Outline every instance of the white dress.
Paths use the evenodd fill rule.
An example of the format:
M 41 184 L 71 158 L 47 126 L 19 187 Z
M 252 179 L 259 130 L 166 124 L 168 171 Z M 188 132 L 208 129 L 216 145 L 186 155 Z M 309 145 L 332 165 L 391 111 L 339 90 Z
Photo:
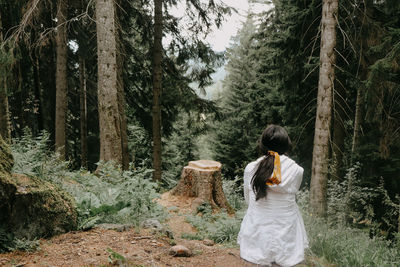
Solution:
M 255 200 L 255 195 L 251 187 L 251 180 L 255 172 L 262 157 L 248 164 L 245 169 L 244 176 L 244 194 L 248 207 L 245 217 L 243 219 L 238 237 L 238 243 L 240 246 L 240 256 L 244 259 L 250 262 L 263 265 L 270 265 L 274 262 L 281 266 L 292 266 L 304 261 L 304 251 L 308 246 L 308 242 L 302 218 L 295 200 L 295 194 L 299 189 L 302 179 L 303 173 L 303 169 L 287 156 L 280 155 L 281 167 L 281 175 L 282 179 L 280 185 L 268 186 L 266 198 Z

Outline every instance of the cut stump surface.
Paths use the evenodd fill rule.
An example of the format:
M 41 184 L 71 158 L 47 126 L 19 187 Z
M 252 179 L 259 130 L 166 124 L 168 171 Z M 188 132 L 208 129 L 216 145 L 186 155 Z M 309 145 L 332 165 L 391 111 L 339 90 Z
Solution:
M 216 161 L 208 160 L 199 160 L 197 161 L 190 161 L 188 165 L 183 168 L 180 181 L 175 188 L 171 190 L 171 194 L 179 196 L 192 197 L 196 198 L 193 202 L 194 205 L 199 205 L 205 202 L 210 203 L 213 208 L 220 209 L 224 209 L 229 213 L 233 213 L 233 209 L 228 203 L 224 194 L 222 187 L 221 168 L 222 164 Z

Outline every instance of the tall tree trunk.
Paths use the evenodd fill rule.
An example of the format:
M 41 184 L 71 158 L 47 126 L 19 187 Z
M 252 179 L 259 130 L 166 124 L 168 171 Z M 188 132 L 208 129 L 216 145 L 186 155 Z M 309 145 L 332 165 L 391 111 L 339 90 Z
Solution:
M 362 100 L 363 96 L 362 95 L 364 89 L 366 89 L 362 86 L 359 86 L 357 90 L 356 103 L 355 113 L 354 126 L 353 136 L 352 143 L 352 153 L 354 154 L 358 145 L 361 131 L 362 115 Z
M 368 78 L 369 72 L 368 67 L 377 59 L 370 58 L 367 54 L 368 47 L 370 47 L 378 44 L 381 40 L 380 35 L 377 31 L 375 25 L 372 25 L 366 21 L 368 21 L 368 17 L 372 18 L 374 14 L 373 13 L 374 8 L 373 4 L 373 0 L 364 0 L 362 3 L 364 8 L 359 10 L 361 11 L 359 16 L 362 20 L 361 22 L 360 41 L 360 68 L 361 66 L 360 78 L 361 82 L 357 89 L 356 103 L 355 110 L 354 125 L 352 145 L 352 152 L 354 156 L 358 147 L 361 133 L 361 128 L 363 117 L 363 96 L 366 89 L 362 82 Z
M 44 128 L 43 118 L 42 105 L 42 100 L 40 85 L 39 63 L 39 61 L 37 57 L 33 51 L 32 56 L 32 57 L 34 64 L 33 63 L 34 81 L 34 87 L 35 101 L 35 105 L 37 108 L 36 112 L 37 118 L 38 132 L 42 131 Z
M 26 96 L 25 91 L 23 87 L 23 81 L 21 64 L 22 64 L 20 59 L 17 63 L 16 70 L 15 69 L 17 78 L 16 81 L 18 89 L 17 88 L 16 98 L 17 104 L 18 102 L 16 109 L 18 110 L 14 113 L 17 114 L 17 120 L 14 127 L 16 134 L 17 132 L 19 136 L 22 136 L 24 127 L 28 125 L 26 123 L 25 108 Z
M 117 74 L 118 84 L 117 82 L 118 88 L 118 105 L 119 113 L 121 117 L 121 136 L 122 154 L 123 160 L 122 165 L 125 170 L 129 168 L 130 157 L 128 149 L 127 123 L 125 111 L 125 107 L 126 105 L 124 91 L 123 75 L 124 61 L 126 53 L 123 45 L 122 38 L 122 32 L 118 30 L 116 34 L 117 46 L 117 67 L 118 69 Z M 121 24 L 118 18 L 121 17 L 117 12 L 122 10 L 116 10 L 116 21 L 117 25 L 121 25 Z M 117 5 L 124 0 L 116 0 Z
M 161 108 L 160 99 L 162 88 L 162 52 L 163 54 L 162 45 L 162 0 L 154 0 L 155 9 L 154 16 L 154 36 L 153 59 L 153 96 L 152 119 L 153 147 L 153 179 L 159 182 L 162 178 L 162 171 L 161 166 L 162 162 L 161 153 L 162 155 L 161 132 Z
M 8 143 L 12 142 L 11 141 L 11 133 L 10 122 L 9 109 L 7 91 L 7 85 L 5 77 L 1 77 L 0 80 L 0 134 L 4 140 Z
M 126 124 L 124 112 L 124 106 L 118 104 L 121 102 L 119 95 L 123 92 L 119 93 L 118 86 L 117 46 L 117 37 L 116 32 L 117 30 L 115 20 L 115 8 L 113 0 L 96 0 L 97 36 L 98 70 L 98 104 L 100 135 L 100 160 L 104 161 L 108 161 L 112 160 L 126 168 L 124 165 L 125 160 L 124 157 L 128 153 L 124 153 L 124 146 L 123 135 L 127 133 L 122 132 Z
M 321 36 L 320 65 L 317 104 L 313 153 L 311 182 L 310 195 L 310 204 L 313 212 L 319 216 L 325 216 L 327 211 L 327 204 L 326 200 L 328 169 L 330 149 L 329 150 L 332 112 L 332 97 L 335 75 L 334 66 L 336 58 L 334 51 L 336 44 L 336 22 L 338 11 L 338 0 L 323 0 L 321 26 Z
M 333 103 L 334 108 L 333 109 L 333 134 L 332 155 L 333 165 L 331 176 L 333 179 L 338 180 L 342 179 L 343 173 L 342 174 L 343 158 L 343 154 L 345 143 L 344 144 L 345 134 L 345 129 L 344 127 L 346 102 L 345 101 L 345 89 L 340 83 L 336 83 L 335 89 L 333 93 L 334 98 Z
M 64 160 L 66 156 L 66 124 L 67 102 L 67 36 L 66 27 L 67 5 L 67 0 L 58 0 L 57 25 L 57 34 L 56 38 L 57 50 L 56 77 L 56 104 L 55 127 L 55 149 L 60 153 L 60 159 Z
M 7 87 L 7 83 L 6 79 L 5 74 L 0 74 L 0 134 L 5 141 L 9 143 L 11 140 L 11 130 L 10 125 L 9 108 L 8 104 Z M 2 21 L 1 12 L 0 15 L 0 43 L 4 42 L 3 41 L 3 32 Z
M 79 58 L 80 86 L 80 127 L 81 157 L 81 166 L 85 168 L 87 168 L 87 91 L 86 82 L 87 82 L 86 78 L 85 61 L 81 55 Z

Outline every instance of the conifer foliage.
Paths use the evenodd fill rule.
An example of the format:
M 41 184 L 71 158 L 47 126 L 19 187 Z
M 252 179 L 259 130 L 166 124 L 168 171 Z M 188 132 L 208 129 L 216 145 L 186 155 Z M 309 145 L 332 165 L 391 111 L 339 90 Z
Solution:
M 249 160 L 256 155 L 256 147 L 255 138 L 257 138 L 259 127 L 253 122 L 256 122 L 252 104 L 256 101 L 261 100 L 259 95 L 254 94 L 255 81 L 256 79 L 254 50 L 255 39 L 253 38 L 256 28 L 253 18 L 249 15 L 241 30 L 235 38 L 232 46 L 227 52 L 228 63 L 225 69 L 229 72 L 225 80 L 223 98 L 221 105 L 223 112 L 223 118 L 221 122 L 216 124 L 215 149 L 215 155 L 217 160 L 223 162 L 225 170 L 229 175 L 240 174 L 235 172 L 243 169 L 243 163 Z
M 266 125 L 272 123 L 283 125 L 288 131 L 293 143 L 290 155 L 305 169 L 304 184 L 309 185 L 311 172 L 324 167 L 323 174 L 327 179 L 348 182 L 348 172 L 358 165 L 357 183 L 367 190 L 387 190 L 387 194 L 379 193 L 373 197 L 362 198 L 372 210 L 363 210 L 363 205 L 351 202 L 352 211 L 360 215 L 355 221 L 372 220 L 391 237 L 391 231 L 397 231 L 399 223 L 399 211 L 387 213 L 391 206 L 398 205 L 399 179 L 399 125 L 399 54 L 398 34 L 399 30 L 399 4 L 395 1 L 367 1 L 349 0 L 341 1 L 331 20 L 337 23 L 336 30 L 336 44 L 332 49 L 337 61 L 330 61 L 336 75 L 330 75 L 332 91 L 323 99 L 331 98 L 329 105 L 322 105 L 330 121 L 325 130 L 326 139 L 324 160 L 311 166 L 312 158 L 321 159 L 320 149 L 313 150 L 315 120 L 323 115 L 317 105 L 319 67 L 327 65 L 319 62 L 321 50 L 321 37 L 326 43 L 321 24 L 323 6 L 321 1 L 275 0 L 271 9 L 257 17 L 258 26 L 250 27 L 249 19 L 242 27 L 228 53 L 227 74 L 221 106 L 224 119 L 215 125 L 214 151 L 216 159 L 224 164 L 226 177 L 230 179 L 242 174 L 244 166 L 257 157 L 256 148 L 257 139 Z M 319 215 L 327 213 L 325 188 L 315 188 L 314 196 L 319 203 Z M 352 195 L 350 182 L 347 194 Z M 314 176 L 320 178 L 321 174 Z

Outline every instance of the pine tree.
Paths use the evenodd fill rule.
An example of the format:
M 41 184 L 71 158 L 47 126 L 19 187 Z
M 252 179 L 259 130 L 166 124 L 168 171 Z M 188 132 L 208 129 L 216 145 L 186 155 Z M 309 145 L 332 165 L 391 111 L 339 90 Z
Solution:
M 119 104 L 121 100 L 121 95 L 118 91 L 117 45 L 116 41 L 117 37 L 117 26 L 115 22 L 115 3 L 111 0 L 104 1 L 99 0 L 96 2 L 97 32 L 98 76 L 98 95 L 100 134 L 100 160 L 107 161 L 112 160 L 121 165 L 125 169 L 128 167 L 126 163 L 127 151 L 123 151 L 125 147 L 123 135 L 127 133 L 123 132 L 125 121 L 123 121 L 125 117 L 124 113 L 123 106 Z
M 222 163 L 224 170 L 228 177 L 232 177 L 236 174 L 240 173 L 244 166 L 248 162 L 257 155 L 256 146 L 256 142 L 260 132 L 260 124 L 261 118 L 257 118 L 258 114 L 255 110 L 255 102 L 262 101 L 259 94 L 255 89 L 256 72 L 255 71 L 256 59 L 253 54 L 255 41 L 253 37 L 256 31 L 256 27 L 253 19 L 252 14 L 248 14 L 246 21 L 241 29 L 233 40 L 233 45 L 228 49 L 227 54 L 228 62 L 226 67 L 227 75 L 224 81 L 224 87 L 223 91 L 224 97 L 221 104 L 222 111 L 222 120 L 215 125 L 216 133 L 214 144 L 214 149 L 215 159 Z
M 163 54 L 162 41 L 163 15 L 162 10 L 163 0 L 154 0 L 154 34 L 153 57 L 153 103 L 152 110 L 153 132 L 153 169 L 154 167 L 153 179 L 156 181 L 161 181 L 162 175 L 162 171 L 161 166 L 162 160 L 161 156 L 162 152 L 161 141 L 161 105 L 160 101 L 162 89 L 162 62 Z
M 57 3 L 57 34 L 56 38 L 57 48 L 57 58 L 56 81 L 56 106 L 55 129 L 55 145 L 56 151 L 60 154 L 60 158 L 64 160 L 66 156 L 66 129 L 67 103 L 68 103 L 67 96 L 67 87 L 68 89 L 67 80 L 67 29 L 66 23 L 67 17 L 67 0 L 59 0 Z
M 338 0 L 324 0 L 322 8 L 321 29 L 320 69 L 319 73 L 318 92 L 317 106 L 315 127 L 313 157 L 310 196 L 310 201 L 311 207 L 318 216 L 325 216 L 327 212 L 327 189 L 328 169 L 330 157 L 330 148 L 332 112 L 332 100 L 335 77 L 335 67 L 336 56 L 335 52 L 336 42 L 336 20 L 338 12 Z
M 10 123 L 8 103 L 6 72 L 6 67 L 7 63 L 9 56 L 0 45 L 0 136 L 7 142 L 11 141 L 11 134 Z M 2 18 L 0 12 L 0 44 L 3 44 L 3 35 Z

